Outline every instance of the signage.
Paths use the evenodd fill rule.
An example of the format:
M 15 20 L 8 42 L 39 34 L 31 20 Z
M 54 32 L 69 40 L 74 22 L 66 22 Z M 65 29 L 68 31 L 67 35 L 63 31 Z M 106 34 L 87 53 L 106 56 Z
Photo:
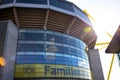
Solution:
M 53 65 L 45 64 L 16 64 L 15 77 L 15 78 L 26 77 L 69 77 L 70 79 L 70 77 L 74 78 L 72 77 L 77 78 L 84 78 L 91 79 L 90 72 L 90 70 L 78 67 L 72 66 L 59 65 L 55 65 L 51 64 Z
M 34 65 L 33 65 L 27 64 L 29 65 L 26 65 L 23 67 L 25 75 L 26 74 L 31 74 L 35 72 L 35 68 Z

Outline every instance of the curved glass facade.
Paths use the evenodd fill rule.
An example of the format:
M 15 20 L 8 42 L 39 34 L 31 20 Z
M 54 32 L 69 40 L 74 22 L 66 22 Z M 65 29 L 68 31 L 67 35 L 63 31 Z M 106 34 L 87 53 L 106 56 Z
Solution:
M 15 78 L 48 78 L 62 78 L 66 79 L 68 78 L 73 79 L 77 79 L 90 80 L 91 78 L 89 66 L 88 57 L 86 52 L 85 51 L 86 44 L 80 40 L 76 38 L 60 33 L 46 30 L 28 29 L 21 29 L 19 32 L 18 44 L 17 51 L 16 63 Z

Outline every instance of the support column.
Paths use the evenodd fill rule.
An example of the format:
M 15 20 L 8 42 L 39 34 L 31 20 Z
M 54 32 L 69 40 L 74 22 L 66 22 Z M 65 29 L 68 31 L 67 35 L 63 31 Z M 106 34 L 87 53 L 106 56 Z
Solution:
M 3 56 L 6 62 L 5 66 L 2 66 L 1 69 L 0 80 L 14 80 L 14 70 L 15 62 L 16 52 L 17 42 L 18 30 L 16 26 L 12 23 L 13 22 L 9 20 L 7 21 L 1 21 L 0 24 L 0 38 L 1 36 L 0 41 L 0 55 L 2 58 Z
M 91 72 L 93 79 L 94 80 L 104 80 L 104 77 L 101 63 L 98 49 L 90 49 L 88 52 L 89 59 Z

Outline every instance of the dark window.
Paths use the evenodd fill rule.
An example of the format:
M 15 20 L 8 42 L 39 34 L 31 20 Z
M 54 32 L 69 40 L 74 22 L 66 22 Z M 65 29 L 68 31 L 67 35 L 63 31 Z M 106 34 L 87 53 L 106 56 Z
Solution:
M 44 41 L 44 34 L 42 33 L 20 33 L 19 36 L 19 40 L 34 41 Z
M 45 56 L 41 55 L 37 56 L 39 55 L 19 55 L 18 54 L 17 59 L 23 60 L 24 59 L 28 60 L 28 59 L 32 60 L 30 59 L 37 60 L 41 60 L 45 58 Z
M 47 4 L 47 0 L 15 0 L 19 3 L 26 3 L 39 4 Z
M 13 3 L 14 0 L 1 0 L 1 4 Z
M 64 1 L 58 0 L 48 0 L 50 1 L 50 5 L 55 6 L 59 8 L 60 8 L 70 11 L 74 12 L 73 5 L 70 3 Z
M 69 45 L 76 46 L 76 42 L 74 38 L 69 38 L 68 43 Z
M 75 56 L 79 55 L 77 53 L 77 49 L 71 48 L 70 49 L 69 55 L 70 54 Z
M 69 53 L 69 48 L 64 46 L 58 46 L 58 53 L 67 54 Z
M 30 44 L 26 43 L 20 44 L 19 42 L 18 47 L 18 49 L 16 50 L 21 51 L 37 51 L 44 52 L 45 51 L 44 46 L 44 44 Z

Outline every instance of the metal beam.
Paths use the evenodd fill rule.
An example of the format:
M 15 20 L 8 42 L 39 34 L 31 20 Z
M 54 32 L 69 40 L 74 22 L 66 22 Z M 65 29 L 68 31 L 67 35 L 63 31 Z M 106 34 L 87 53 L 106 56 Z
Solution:
M 93 49 L 95 47 L 95 43 L 97 39 L 96 38 L 95 36 L 94 38 L 93 38 L 89 40 L 87 39 L 88 40 L 84 42 L 88 42 L 86 43 L 90 49 Z M 83 41 L 84 41 L 84 40 L 83 39 Z
M 19 27 L 20 26 L 18 16 L 17 12 L 15 7 L 13 7 L 13 11 L 16 23 L 16 26 Z
M 115 56 L 115 53 L 113 53 L 112 58 L 110 65 L 110 68 L 108 73 L 107 80 L 110 80 L 110 77 L 112 69 Z
M 46 13 L 46 15 L 43 28 L 44 28 L 45 31 L 47 28 L 47 23 L 49 15 L 49 8 Z
M 65 33 L 69 34 L 69 32 L 75 22 L 77 18 L 75 16 L 67 27 L 65 31 Z

